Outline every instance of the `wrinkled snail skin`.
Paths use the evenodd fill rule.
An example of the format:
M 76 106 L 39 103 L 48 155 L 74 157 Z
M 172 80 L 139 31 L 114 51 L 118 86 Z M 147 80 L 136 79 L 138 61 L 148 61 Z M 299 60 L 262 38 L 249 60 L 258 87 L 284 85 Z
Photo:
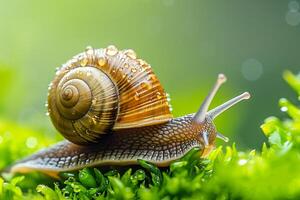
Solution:
M 43 150 L 20 162 L 13 167 L 12 171 L 18 172 L 43 171 L 49 174 L 54 174 L 58 172 L 75 170 L 90 166 L 115 165 L 132 165 L 137 164 L 137 159 L 143 159 L 159 166 L 168 166 L 170 162 L 181 157 L 194 147 L 200 147 L 202 156 L 205 148 L 208 153 L 213 146 L 216 137 L 214 125 L 209 122 L 204 123 L 203 126 L 194 127 L 192 124 L 193 115 L 186 115 L 186 116 L 170 120 L 169 122 L 163 124 L 144 127 L 120 130 L 118 133 L 112 133 L 105 137 L 97 144 L 86 146 L 80 146 L 67 141 L 61 142 L 49 148 Z M 205 146 L 201 132 L 210 131 L 209 145 Z
M 138 159 L 146 160 L 158 166 L 167 166 L 173 161 L 183 156 L 194 147 L 198 147 L 200 151 L 200 156 L 205 157 L 213 148 L 217 137 L 227 142 L 228 138 L 217 132 L 213 122 L 214 118 L 238 102 L 250 98 L 250 94 L 246 92 L 209 111 L 209 106 L 219 88 L 227 80 L 223 74 L 219 74 L 217 80 L 210 92 L 205 99 L 197 113 L 177 118 L 172 117 L 170 104 L 168 95 L 165 91 L 148 63 L 137 57 L 134 51 L 129 49 L 120 51 L 113 45 L 103 49 L 94 49 L 88 46 L 86 51 L 75 56 L 58 70 L 54 79 L 49 86 L 47 110 L 52 122 L 57 130 L 67 139 L 52 146 L 44 149 L 16 163 L 10 168 L 11 172 L 27 173 L 33 171 L 39 171 L 54 177 L 60 172 L 70 171 L 92 166 L 115 165 L 136 165 Z

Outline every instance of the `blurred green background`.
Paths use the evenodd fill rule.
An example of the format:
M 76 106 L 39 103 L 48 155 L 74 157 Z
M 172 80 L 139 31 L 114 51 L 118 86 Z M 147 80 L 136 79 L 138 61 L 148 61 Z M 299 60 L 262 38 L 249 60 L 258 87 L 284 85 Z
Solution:
M 76 54 L 84 50 L 88 44 L 98 49 L 114 43 L 119 49 L 133 48 L 139 56 L 151 64 L 166 90 L 171 96 L 175 117 L 196 111 L 214 82 L 219 72 L 225 73 L 229 80 L 221 89 L 213 103 L 212 107 L 216 106 L 238 94 L 246 90 L 251 92 L 253 98 L 236 106 L 216 119 L 218 130 L 231 138 L 231 142 L 236 141 L 239 147 L 250 148 L 260 147 L 264 137 L 259 127 L 266 117 L 272 115 L 284 115 L 277 110 L 277 102 L 280 97 L 288 97 L 296 101 L 296 97 L 282 79 L 282 70 L 287 69 L 297 72 L 300 65 L 300 23 L 299 2 L 277 0 L 271 1 L 251 0 L 222 1 L 174 0 L 138 0 L 106 1 L 102 0 L 72 1 L 41 1 L 37 0 L 17 1 L 8 1 L 0 0 L 0 114 L 0 118 L 23 124 L 46 134 L 56 133 L 49 119 L 45 114 L 46 110 L 44 106 L 46 99 L 48 85 L 53 78 L 56 68 Z

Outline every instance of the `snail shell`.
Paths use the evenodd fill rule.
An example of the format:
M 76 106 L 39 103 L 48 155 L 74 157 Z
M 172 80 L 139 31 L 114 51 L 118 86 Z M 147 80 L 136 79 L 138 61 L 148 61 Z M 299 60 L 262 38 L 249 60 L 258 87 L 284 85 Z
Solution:
M 56 76 L 50 85 L 48 97 L 48 112 L 53 123 L 57 130 L 67 139 L 73 143 L 83 145 L 91 143 L 96 143 L 102 138 L 104 134 L 109 134 L 113 130 L 146 126 L 158 124 L 169 121 L 172 117 L 167 96 L 159 81 L 149 65 L 143 59 L 138 59 L 134 51 L 129 49 L 127 50 L 119 51 L 116 47 L 111 45 L 106 48 L 100 49 L 94 49 L 88 46 L 85 52 L 79 54 L 65 64 L 56 72 Z

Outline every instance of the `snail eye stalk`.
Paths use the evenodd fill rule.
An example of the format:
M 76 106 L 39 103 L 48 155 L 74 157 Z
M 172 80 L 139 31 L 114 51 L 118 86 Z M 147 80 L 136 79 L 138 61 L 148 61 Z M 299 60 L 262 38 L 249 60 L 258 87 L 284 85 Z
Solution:
M 208 95 L 207 96 L 203 102 L 200 108 L 196 114 L 195 115 L 193 119 L 193 121 L 197 124 L 198 124 L 202 123 L 205 119 L 208 109 L 216 93 L 220 87 L 225 81 L 226 83 L 226 76 L 223 74 L 219 74 L 217 80 L 215 84 Z
M 244 100 L 249 99 L 251 97 L 250 93 L 246 92 L 245 92 L 240 95 L 236 97 L 235 97 L 221 105 L 211 110 L 207 113 L 207 117 L 211 117 L 209 118 L 213 119 L 215 118 L 229 108 L 241 101 Z
M 208 146 L 209 144 L 209 138 L 208 140 L 209 136 L 209 133 L 207 132 L 203 132 L 203 134 L 202 135 L 205 146 Z
M 218 132 L 217 131 L 216 137 L 224 141 L 224 142 L 228 142 L 229 140 L 229 138 Z

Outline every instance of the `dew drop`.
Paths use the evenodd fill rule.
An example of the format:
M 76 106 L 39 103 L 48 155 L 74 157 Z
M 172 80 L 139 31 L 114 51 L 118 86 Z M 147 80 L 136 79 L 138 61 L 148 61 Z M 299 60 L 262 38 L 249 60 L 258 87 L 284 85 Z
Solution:
M 135 73 L 137 71 L 135 67 L 132 67 L 131 70 L 132 73 Z
M 87 46 L 85 50 L 86 54 L 90 55 L 93 54 L 93 48 L 91 46 Z
M 95 115 L 96 116 L 92 117 L 92 121 L 94 125 L 95 124 L 96 125 L 99 119 L 99 117 Z
M 140 98 L 140 94 L 137 92 L 136 91 L 134 98 L 134 99 L 138 101 Z
M 48 112 L 46 112 L 46 116 L 49 116 L 51 114 Z
M 38 142 L 36 138 L 34 137 L 30 137 L 29 138 L 28 137 L 26 141 L 26 145 L 28 148 L 32 148 L 36 147 L 36 146 Z
M 153 75 L 149 75 L 148 80 L 149 80 L 153 82 L 157 80 L 156 79 L 155 75 L 151 74 Z
M 144 68 L 143 67 L 139 67 L 139 71 L 142 72 L 144 71 Z
M 127 82 L 130 82 L 133 78 L 133 76 L 131 75 L 127 78 Z
M 114 45 L 109 45 L 106 49 L 106 54 L 110 56 L 113 56 L 117 54 L 118 50 Z
M 142 66 L 146 65 L 147 63 L 143 60 L 142 59 L 138 59 L 139 64 Z
M 47 108 L 48 107 L 48 103 L 45 103 L 45 107 Z
M 289 109 L 285 106 L 284 106 L 279 109 L 283 112 L 289 111 L 287 110 Z
M 168 95 L 167 97 L 167 101 L 170 102 L 171 100 L 171 99 Z
M 137 56 L 135 52 L 131 49 L 127 49 L 126 51 L 125 49 L 125 53 L 129 58 L 136 59 Z
M 141 87 L 147 90 L 150 90 L 152 87 L 150 83 L 146 82 L 142 82 L 140 85 Z
M 107 62 L 107 60 L 103 57 L 102 57 L 98 59 L 98 62 L 99 66 L 103 67 Z
M 243 165 L 245 165 L 248 161 L 245 159 L 240 159 L 238 162 L 238 164 L 242 166 Z
M 81 62 L 80 60 L 80 65 L 83 67 L 87 65 L 88 61 L 88 59 L 86 58 L 82 58 Z
M 156 95 L 157 95 L 157 99 L 161 99 L 162 97 L 161 93 L 159 92 L 157 92 Z

